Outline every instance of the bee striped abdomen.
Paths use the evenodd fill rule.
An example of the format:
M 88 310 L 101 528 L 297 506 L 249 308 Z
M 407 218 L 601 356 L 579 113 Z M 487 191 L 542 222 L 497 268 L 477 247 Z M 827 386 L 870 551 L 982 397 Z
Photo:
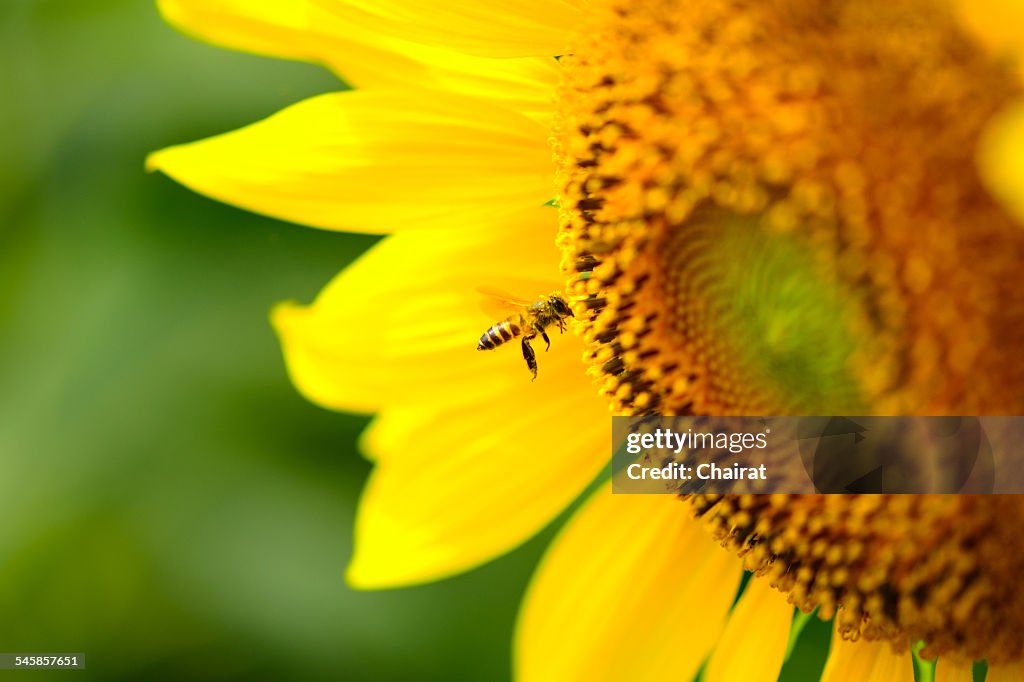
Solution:
M 565 332 L 567 328 L 567 319 L 573 317 L 573 312 L 567 301 L 556 292 L 532 304 L 517 304 L 520 311 L 491 326 L 480 338 L 477 346 L 477 350 L 491 350 L 507 343 L 518 337 L 521 339 L 522 355 L 534 380 L 537 376 L 537 364 L 535 351 L 531 345 L 531 341 L 539 337 L 544 341 L 546 351 L 550 346 L 550 339 L 547 331 L 548 327 L 557 327 L 559 332 Z M 509 297 L 498 297 L 506 303 L 511 303 L 513 299 Z
M 488 350 L 493 349 L 511 340 L 520 334 L 521 327 L 513 321 L 505 320 L 489 328 L 481 337 L 478 343 L 477 350 Z

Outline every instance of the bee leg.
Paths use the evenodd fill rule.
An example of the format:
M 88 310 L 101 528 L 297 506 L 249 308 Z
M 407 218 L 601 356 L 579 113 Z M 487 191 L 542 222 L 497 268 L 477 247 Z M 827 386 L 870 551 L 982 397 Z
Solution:
M 522 349 L 524 358 L 530 371 L 532 372 L 533 380 L 535 380 L 537 376 L 537 363 L 535 357 L 535 353 L 528 340 L 533 336 L 522 336 Z
M 537 336 L 535 335 L 540 334 L 546 343 L 545 351 L 549 350 L 550 346 L 550 340 L 543 326 L 537 324 L 533 326 L 534 333 L 531 338 Z

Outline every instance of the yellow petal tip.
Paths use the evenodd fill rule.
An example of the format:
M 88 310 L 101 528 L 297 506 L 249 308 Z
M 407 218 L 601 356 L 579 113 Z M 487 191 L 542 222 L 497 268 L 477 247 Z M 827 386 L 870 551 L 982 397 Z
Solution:
M 156 6 L 157 10 L 163 19 L 169 23 L 175 24 L 175 18 L 180 16 L 180 9 L 173 0 L 156 0 Z
M 347 568 L 345 574 L 345 580 L 348 586 L 355 590 L 366 591 L 382 588 L 380 582 L 373 579 L 373 572 L 367 570 L 354 559 Z
M 284 329 L 300 310 L 304 306 L 293 300 L 285 300 L 277 303 L 272 307 L 268 315 L 271 325 L 279 335 L 283 333 Z
M 448 577 L 451 573 L 450 571 L 440 575 L 408 569 L 415 568 L 408 559 L 386 551 L 374 551 L 363 543 L 356 543 L 361 545 L 352 558 L 345 572 L 346 583 L 354 590 L 369 591 L 407 587 L 434 581 Z
M 160 151 L 152 152 L 146 156 L 144 163 L 144 168 L 147 173 L 152 173 L 161 170 L 160 158 L 163 156 L 164 150 L 158 150 Z

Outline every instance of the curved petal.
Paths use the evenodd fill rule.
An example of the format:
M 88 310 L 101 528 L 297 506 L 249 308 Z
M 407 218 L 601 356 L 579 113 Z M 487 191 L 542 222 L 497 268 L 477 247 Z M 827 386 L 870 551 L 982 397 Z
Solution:
M 373 423 L 362 444 L 377 461 L 360 503 L 355 530 L 355 553 L 346 576 L 354 587 L 368 589 L 406 585 L 439 579 L 471 568 L 513 549 L 536 533 L 573 501 L 607 463 L 611 433 L 606 404 L 588 384 L 577 360 L 571 367 L 546 366 L 554 391 L 529 382 L 525 371 L 517 371 L 519 384 L 473 403 L 432 410 L 427 404 L 403 410 L 387 410 Z
M 988 189 L 1017 220 L 1024 222 L 1024 101 L 1019 101 L 997 114 L 988 126 L 979 146 L 978 159 L 981 175 Z
M 554 109 L 556 89 L 560 74 L 557 61 L 550 58 L 495 59 L 476 57 L 433 47 L 393 41 L 391 45 L 425 68 L 403 73 L 392 71 L 388 74 L 395 86 L 404 87 L 420 86 L 451 91 L 477 97 L 510 109 L 548 126 Z M 424 78 L 415 83 L 410 76 L 422 70 Z
M 339 33 L 332 30 L 332 24 L 323 22 L 331 16 L 311 2 L 302 0 L 283 2 L 279 0 L 157 0 L 158 9 L 165 20 L 180 30 L 199 39 L 230 48 L 270 56 L 310 61 L 330 62 L 331 52 L 341 52 L 352 45 Z
M 946 660 L 940 658 L 936 663 L 934 682 L 973 682 L 973 666 L 969 663 L 965 664 Z
M 426 231 L 405 233 L 386 238 L 334 279 L 308 308 L 287 302 L 274 310 L 273 317 L 291 377 L 301 392 L 314 402 L 333 409 L 372 412 L 382 408 L 433 403 L 448 397 L 466 401 L 531 382 L 518 347 L 503 347 L 490 352 L 475 351 L 477 340 L 496 320 L 482 309 L 483 298 L 475 288 L 483 285 L 505 289 L 530 300 L 560 287 L 558 251 L 554 244 L 555 210 L 540 206 L 525 223 L 492 227 L 491 231 Z M 550 352 L 541 354 L 537 390 L 550 385 L 549 366 L 552 361 L 574 366 L 580 375 L 579 359 L 583 350 L 572 334 L 554 338 Z
M 459 226 L 473 229 L 486 220 L 513 216 L 545 203 L 552 194 L 553 169 L 544 128 L 528 118 L 474 99 L 436 93 L 431 97 L 372 91 L 355 91 L 318 96 L 288 108 L 263 121 L 227 134 L 158 151 L 146 160 L 149 170 L 158 169 L 199 193 L 260 213 L 320 228 L 382 233 L 414 228 Z
M 550 58 L 496 59 L 474 57 L 443 48 L 404 41 L 393 36 L 382 35 L 325 10 L 312 0 L 159 0 L 158 5 L 166 20 L 184 32 L 217 45 L 267 55 L 323 63 L 355 87 L 439 89 L 478 97 L 545 121 L 550 114 L 557 75 L 556 61 Z
M 838 631 L 834 631 L 829 656 L 820 682 L 914 682 L 914 667 L 912 655 L 909 650 L 904 654 L 895 654 L 888 643 L 862 640 L 852 642 L 842 639 Z
M 479 0 L 469 3 L 452 0 L 313 0 L 333 13 L 382 35 L 388 35 L 413 42 L 446 47 L 470 54 L 488 57 L 552 57 L 566 53 L 582 17 L 581 0 Z
M 748 583 L 747 587 L 730 616 L 724 632 L 718 643 L 703 676 L 704 682 L 732 682 L 736 680 L 747 682 L 776 682 L 784 662 L 793 614 L 793 608 L 782 594 L 770 586 L 767 580 L 754 578 Z
M 1015 663 L 1004 665 L 989 665 L 988 672 L 986 678 L 986 682 L 1019 682 L 1024 679 L 1024 663 Z
M 691 510 L 675 499 L 658 495 L 613 495 L 608 484 L 597 490 L 567 524 L 539 568 L 520 613 L 516 638 L 516 679 L 520 682 L 562 682 L 569 680 L 645 682 L 664 679 L 670 670 L 672 679 L 687 680 L 693 676 L 718 637 L 741 579 L 741 562 L 717 545 L 691 516 Z

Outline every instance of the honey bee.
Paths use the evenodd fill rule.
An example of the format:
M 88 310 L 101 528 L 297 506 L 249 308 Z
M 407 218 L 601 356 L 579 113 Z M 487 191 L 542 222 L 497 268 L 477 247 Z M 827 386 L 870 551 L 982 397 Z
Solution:
M 477 350 L 492 350 L 516 338 L 521 338 L 522 353 L 527 365 L 535 380 L 537 376 L 537 366 L 536 357 L 530 341 L 540 335 L 546 343 L 546 352 L 550 347 L 550 339 L 546 331 L 548 327 L 557 326 L 560 332 L 566 331 L 566 319 L 574 316 L 568 302 L 557 292 L 547 295 L 532 303 L 498 291 L 482 288 L 477 289 L 495 301 L 506 304 L 506 309 L 511 307 L 515 312 L 486 330 L 478 341 Z

